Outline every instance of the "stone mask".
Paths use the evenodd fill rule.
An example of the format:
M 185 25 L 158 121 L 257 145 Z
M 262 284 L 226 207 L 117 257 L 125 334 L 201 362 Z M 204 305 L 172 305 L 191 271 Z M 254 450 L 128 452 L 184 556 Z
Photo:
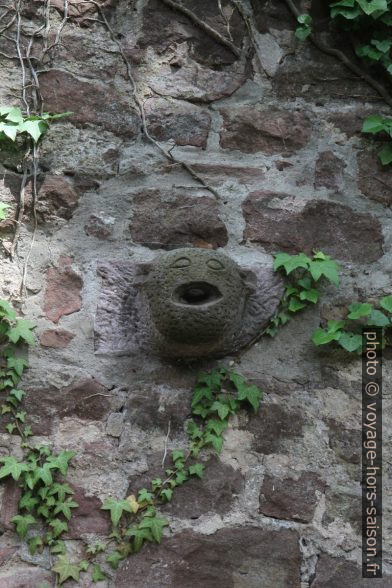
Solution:
M 195 345 L 217 341 L 230 336 L 240 323 L 248 294 L 255 289 L 255 281 L 252 289 L 251 282 L 246 280 L 247 272 L 243 270 L 230 258 L 219 252 L 202 249 L 193 249 L 187 248 L 172 251 L 158 257 L 153 264 L 143 286 L 149 305 L 151 316 L 159 332 L 167 339 L 175 342 Z

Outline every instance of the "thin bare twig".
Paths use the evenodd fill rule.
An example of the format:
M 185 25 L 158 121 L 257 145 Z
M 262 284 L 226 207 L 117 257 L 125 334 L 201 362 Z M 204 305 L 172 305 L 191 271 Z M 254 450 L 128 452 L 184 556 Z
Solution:
M 161 152 L 164 157 L 174 164 L 180 165 L 199 183 L 207 190 L 214 195 L 215 199 L 220 199 L 220 195 L 215 189 L 205 182 L 203 178 L 197 174 L 191 165 L 175 157 L 172 153 L 165 150 L 150 134 L 147 125 L 144 106 L 137 92 L 137 87 L 136 82 L 133 76 L 131 64 L 125 54 L 121 44 L 117 38 L 116 34 L 107 19 L 100 5 L 94 0 L 81 0 L 80 4 L 91 4 L 95 5 L 113 41 L 117 46 L 126 68 L 127 76 L 132 88 L 132 95 L 139 111 L 142 124 L 142 130 L 147 139 Z
M 384 100 L 392 108 L 392 98 L 384 87 L 370 75 L 354 63 L 341 51 L 325 44 L 316 37 L 313 33 L 308 37 L 318 49 L 327 54 L 335 57 L 339 60 L 351 71 L 361 78 L 373 88 Z M 293 0 L 285 0 L 288 7 L 296 19 L 300 15 L 300 11 L 297 8 Z
M 164 468 L 164 466 L 167 454 L 168 440 L 169 440 L 171 425 L 171 419 L 169 419 L 167 434 L 165 439 L 164 448 L 164 453 L 162 461 L 162 468 Z
M 172 0 L 161 0 L 161 2 L 173 9 L 183 14 L 189 18 L 194 24 L 200 28 L 216 41 L 231 50 L 233 54 L 240 58 L 241 55 L 241 51 L 231 40 L 227 39 L 217 31 L 213 28 L 200 19 L 191 11 L 182 5 Z
M 25 206 L 25 190 L 27 182 L 28 174 L 28 160 L 30 151 L 31 150 L 27 149 L 23 161 L 23 174 L 20 188 L 19 192 L 19 196 L 16 219 L 15 224 L 15 231 L 10 249 L 10 255 L 12 261 L 14 258 L 19 237 L 21 228 L 21 224 L 24 212 Z

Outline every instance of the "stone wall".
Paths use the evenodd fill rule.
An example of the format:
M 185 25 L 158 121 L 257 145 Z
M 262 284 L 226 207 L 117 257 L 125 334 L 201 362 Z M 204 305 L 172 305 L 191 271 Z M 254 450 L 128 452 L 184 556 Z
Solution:
M 68 550 L 77 557 L 84 542 L 109 530 L 108 516 L 98 508 L 108 494 L 121 499 L 159 470 L 170 421 L 169 449 L 185 443 L 184 422 L 189 415 L 191 390 L 197 373 L 215 362 L 178 364 L 149 357 L 94 352 L 95 317 L 102 285 L 101 264 L 123 267 L 129 261 L 148 261 L 161 251 L 183 246 L 219 248 L 235 258 L 270 265 L 272 252 L 320 249 L 338 259 L 342 268 L 341 288 L 327 287 L 322 305 L 296 317 L 274 340 L 264 338 L 240 358 L 223 359 L 265 390 L 265 397 L 259 415 L 233 421 L 221 455 L 208 457 L 205 478 L 180 487 L 174 502 L 163 509 L 172 523 L 161 546 L 149 546 L 120 566 L 117 573 L 104 566 L 111 580 L 97 584 L 98 588 L 298 588 L 350 588 L 374 585 L 360 578 L 360 425 L 361 413 L 360 360 L 343 352 L 319 350 L 309 341 L 314 328 L 352 300 L 376 298 L 391 293 L 391 235 L 392 171 L 379 166 L 374 150 L 359 134 L 364 115 L 389 111 L 373 90 L 332 57 L 294 39 L 295 22 L 282 1 L 256 1 L 242 6 L 253 14 L 253 44 L 249 42 L 247 25 L 236 10 L 229 21 L 234 45 L 247 48 L 240 57 L 160 0 L 107 1 L 104 11 L 132 67 L 151 137 L 188 164 L 220 195 L 218 200 L 180 165 L 171 163 L 142 133 L 139 114 L 118 48 L 91 8 L 73 5 L 53 64 L 39 75 L 46 111 L 72 111 L 74 115 L 53 125 L 40 151 L 38 229 L 28 265 L 27 294 L 21 301 L 21 311 L 37 324 L 38 343 L 29 353 L 30 368 L 24 381 L 35 440 L 78 451 L 68 474 L 79 504 L 67 535 Z M 48 553 L 31 556 L 15 535 L 10 521 L 16 510 L 17 490 L 10 482 L 2 488 L 0 555 L 0 586 L 5 588 L 54 586 Z M 30 209 L 26 209 L 17 256 L 12 263 L 4 252 L 1 257 L 1 297 L 18 302 L 24 260 L 29 251 L 33 229 Z M 376 586 L 392 586 L 391 477 L 388 459 L 384 475 L 384 577 Z M 1 55 L 1 103 L 13 103 L 21 81 L 18 63 Z M 183 4 L 223 35 L 228 33 L 216 2 L 212 0 L 183 0 Z M 12 162 L 3 156 L 0 199 L 15 208 L 20 175 Z M 390 394 L 391 373 L 387 357 L 384 373 L 384 455 L 391 451 Z M 42 4 L 29 0 L 24 19 L 33 25 Z M 55 0 L 50 11 L 53 27 L 62 20 L 62 3 Z M 0 434 L 1 454 L 13 451 L 7 434 Z M 12 224 L 4 220 L 2 230 L 5 247 L 11 236 Z M 9 42 L 0 37 L 1 51 L 10 53 Z M 226 16 L 230 14 L 230 2 L 221 0 Z M 84 573 L 78 586 L 91 586 Z

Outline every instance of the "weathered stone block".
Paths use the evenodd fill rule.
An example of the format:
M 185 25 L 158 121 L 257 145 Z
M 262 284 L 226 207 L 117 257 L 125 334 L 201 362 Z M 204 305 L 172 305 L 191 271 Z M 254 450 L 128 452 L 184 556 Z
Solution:
M 279 519 L 295 520 L 305 523 L 310 522 L 313 517 L 315 509 L 320 499 L 325 487 L 325 483 L 313 472 L 302 473 L 297 480 L 290 478 L 279 479 L 273 476 L 267 475 L 265 476 L 260 492 L 259 512 L 267 516 Z
M 59 321 L 62 316 L 72 314 L 81 309 L 81 291 L 83 284 L 82 278 L 71 268 L 72 259 L 66 256 L 61 256 L 59 260 L 59 264 L 57 268 L 50 268 L 47 273 L 47 280 L 44 298 L 43 309 L 46 317 L 55 323 Z
M 344 260 L 362 262 L 372 262 L 383 256 L 383 236 L 380 222 L 370 214 L 357 212 L 345 205 L 325 200 L 310 200 L 301 208 L 293 206 L 294 196 L 268 191 L 259 191 L 250 193 L 243 205 L 243 209 L 246 222 L 245 238 L 252 242 L 256 242 L 265 246 L 268 251 L 282 250 L 291 253 L 302 251 L 310 253 L 314 248 L 322 250 L 333 257 Z M 269 206 L 271 200 L 277 202 L 282 205 Z
M 205 196 L 196 197 L 182 194 L 178 190 L 156 189 L 147 189 L 136 193 L 133 199 L 134 205 L 133 215 L 130 227 L 132 237 L 134 241 L 148 247 L 170 249 L 182 246 L 195 245 L 201 240 L 215 248 L 227 245 L 227 230 L 223 222 L 219 217 L 217 201 L 211 197 Z
M 250 431 L 253 435 L 252 449 L 263 454 L 270 454 L 283 451 L 285 442 L 302 437 L 305 422 L 303 414 L 295 411 L 289 411 L 277 404 L 262 404 L 257 415 L 252 416 L 249 422 L 246 426 L 246 430 Z
M 236 149 L 248 153 L 262 152 L 269 155 L 276 154 L 284 154 L 301 149 L 308 143 L 311 132 L 311 124 L 306 114 L 300 111 L 293 111 L 274 109 L 260 111 L 248 106 L 248 107 L 224 109 L 222 113 L 224 121 L 220 136 L 220 146 L 225 149 Z
M 300 569 L 301 559 L 298 542 L 299 537 L 295 531 L 285 529 L 279 530 L 263 529 L 251 527 L 224 528 L 211 535 L 203 535 L 187 530 L 164 540 L 158 549 L 155 545 L 144 547 L 143 551 L 121 565 L 116 578 L 116 588 L 235 588 L 240 586 L 246 588 L 300 588 Z
M 346 166 L 346 164 L 331 151 L 325 151 L 320 153 L 316 162 L 315 171 L 315 180 L 314 184 L 315 188 L 322 188 L 322 187 L 333 190 L 336 190 L 341 187 L 343 171 Z
M 375 150 L 374 152 L 362 151 L 358 152 L 358 186 L 362 193 L 369 199 L 387 206 L 392 206 L 392 170 L 391 166 L 382 166 L 379 161 Z
M 42 332 L 40 336 L 40 344 L 45 347 L 60 349 L 66 348 L 75 336 L 75 334 L 71 332 L 64 329 L 50 329 Z

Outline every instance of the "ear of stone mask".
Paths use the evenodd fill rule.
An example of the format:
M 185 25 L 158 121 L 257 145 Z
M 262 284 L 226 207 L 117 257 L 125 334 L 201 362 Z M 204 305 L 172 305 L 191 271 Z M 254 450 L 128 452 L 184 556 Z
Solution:
M 253 294 L 256 292 L 257 286 L 257 278 L 254 272 L 250 270 L 244 269 L 240 269 L 240 274 L 243 281 L 244 287 L 249 295 Z

